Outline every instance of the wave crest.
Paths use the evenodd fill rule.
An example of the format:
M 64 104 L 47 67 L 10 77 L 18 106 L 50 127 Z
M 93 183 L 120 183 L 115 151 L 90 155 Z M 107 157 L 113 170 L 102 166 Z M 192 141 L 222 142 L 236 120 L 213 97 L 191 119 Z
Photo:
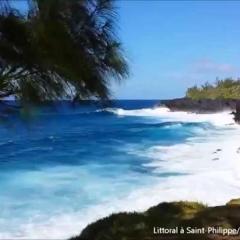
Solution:
M 107 108 L 100 111 L 103 111 L 108 112 L 121 116 L 129 116 L 148 117 L 152 117 L 161 119 L 162 121 L 181 122 L 208 122 L 214 125 L 221 126 L 226 125 L 230 125 L 235 124 L 233 117 L 230 112 L 224 111 L 226 112 L 212 113 L 201 113 L 201 114 L 179 111 L 172 111 L 169 109 L 165 107 L 157 107 L 155 108 L 146 108 L 140 109 L 128 110 L 121 108 Z

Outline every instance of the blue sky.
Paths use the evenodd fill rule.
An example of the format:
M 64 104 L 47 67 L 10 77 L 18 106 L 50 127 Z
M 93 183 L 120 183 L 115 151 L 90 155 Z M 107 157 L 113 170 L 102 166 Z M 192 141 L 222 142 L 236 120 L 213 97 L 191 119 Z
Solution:
M 119 35 L 124 47 L 130 66 L 131 73 L 129 78 L 120 85 L 116 84 L 113 85 L 113 94 L 114 98 L 127 99 L 160 99 L 178 97 L 184 96 L 186 88 L 195 84 L 202 84 L 207 81 L 214 82 L 218 76 L 219 78 L 230 77 L 240 77 L 240 1 L 174 1 L 126 0 L 116 2 L 119 14 Z M 23 3 L 19 0 L 17 5 L 22 7 Z
M 240 76 L 240 1 L 135 1 L 118 1 L 120 20 L 119 24 L 120 28 L 120 36 L 125 48 L 129 59 L 131 70 L 131 75 L 128 81 L 120 86 L 114 87 L 115 95 L 121 98 L 143 98 L 152 99 L 179 97 L 184 95 L 186 88 L 194 84 L 200 84 L 207 81 L 214 82 L 217 77 L 221 78 L 229 76 L 236 77 Z

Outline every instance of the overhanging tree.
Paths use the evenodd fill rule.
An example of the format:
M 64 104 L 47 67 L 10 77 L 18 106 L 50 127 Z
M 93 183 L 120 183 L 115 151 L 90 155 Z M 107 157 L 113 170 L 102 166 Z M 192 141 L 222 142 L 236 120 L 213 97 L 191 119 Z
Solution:
M 94 97 L 101 99 L 108 99 L 110 95 L 109 87 L 112 80 L 121 80 L 128 76 L 128 67 L 115 31 L 117 15 L 113 0 L 28 0 L 28 13 L 24 15 L 11 7 L 8 3 L 0 5 L 1 9 L 0 24 L 0 98 L 12 95 L 24 102 L 52 100 L 64 98 L 81 99 L 86 99 Z

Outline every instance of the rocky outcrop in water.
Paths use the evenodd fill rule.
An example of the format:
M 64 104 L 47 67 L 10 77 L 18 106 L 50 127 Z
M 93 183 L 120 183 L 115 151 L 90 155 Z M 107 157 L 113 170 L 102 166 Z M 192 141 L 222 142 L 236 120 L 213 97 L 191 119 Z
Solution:
M 236 106 L 236 110 L 233 112 L 232 113 L 234 116 L 235 123 L 236 121 L 239 125 L 240 123 L 240 101 L 237 101 Z
M 230 110 L 228 111 L 233 111 L 237 108 L 236 107 L 237 100 L 219 99 L 214 99 L 216 100 L 210 99 L 205 99 L 195 100 L 188 98 L 177 98 L 179 99 L 163 100 L 159 103 L 169 108 L 170 110 L 175 111 L 186 111 L 200 113 L 210 113 L 223 111 Z

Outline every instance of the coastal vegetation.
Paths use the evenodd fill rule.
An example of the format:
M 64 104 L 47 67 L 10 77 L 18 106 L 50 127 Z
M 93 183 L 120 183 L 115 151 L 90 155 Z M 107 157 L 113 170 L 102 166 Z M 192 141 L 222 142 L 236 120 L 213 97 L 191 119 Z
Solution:
M 117 13 L 113 0 L 77 0 L 73 1 L 63 0 L 31 0 L 25 1 L 28 5 L 27 12 L 20 11 L 13 6 L 9 0 L 1 0 L 0 6 L 0 99 L 12 96 L 23 103 L 28 102 L 38 102 L 61 99 L 69 99 L 73 100 L 84 99 L 99 99 L 103 100 L 108 99 L 110 95 L 110 81 L 115 80 L 120 81 L 128 76 L 128 66 L 116 31 Z
M 232 200 L 224 206 L 211 207 L 195 202 L 180 202 L 162 203 L 141 213 L 136 212 L 130 213 L 121 213 L 115 214 L 97 221 L 86 227 L 79 236 L 71 238 L 71 240 L 104 240 L 108 239 L 125 240 L 156 239 L 189 239 L 193 240 L 200 239 L 204 240 L 209 239 L 239 239 L 239 236 L 236 231 L 239 227 L 240 217 L 240 198 Z M 171 231 L 172 234 L 166 234 Z
M 215 84 L 206 83 L 200 87 L 196 86 L 189 88 L 186 93 L 186 97 L 196 100 L 203 99 L 240 99 L 240 79 L 235 80 L 231 78 L 227 78 L 222 80 L 217 80 Z

